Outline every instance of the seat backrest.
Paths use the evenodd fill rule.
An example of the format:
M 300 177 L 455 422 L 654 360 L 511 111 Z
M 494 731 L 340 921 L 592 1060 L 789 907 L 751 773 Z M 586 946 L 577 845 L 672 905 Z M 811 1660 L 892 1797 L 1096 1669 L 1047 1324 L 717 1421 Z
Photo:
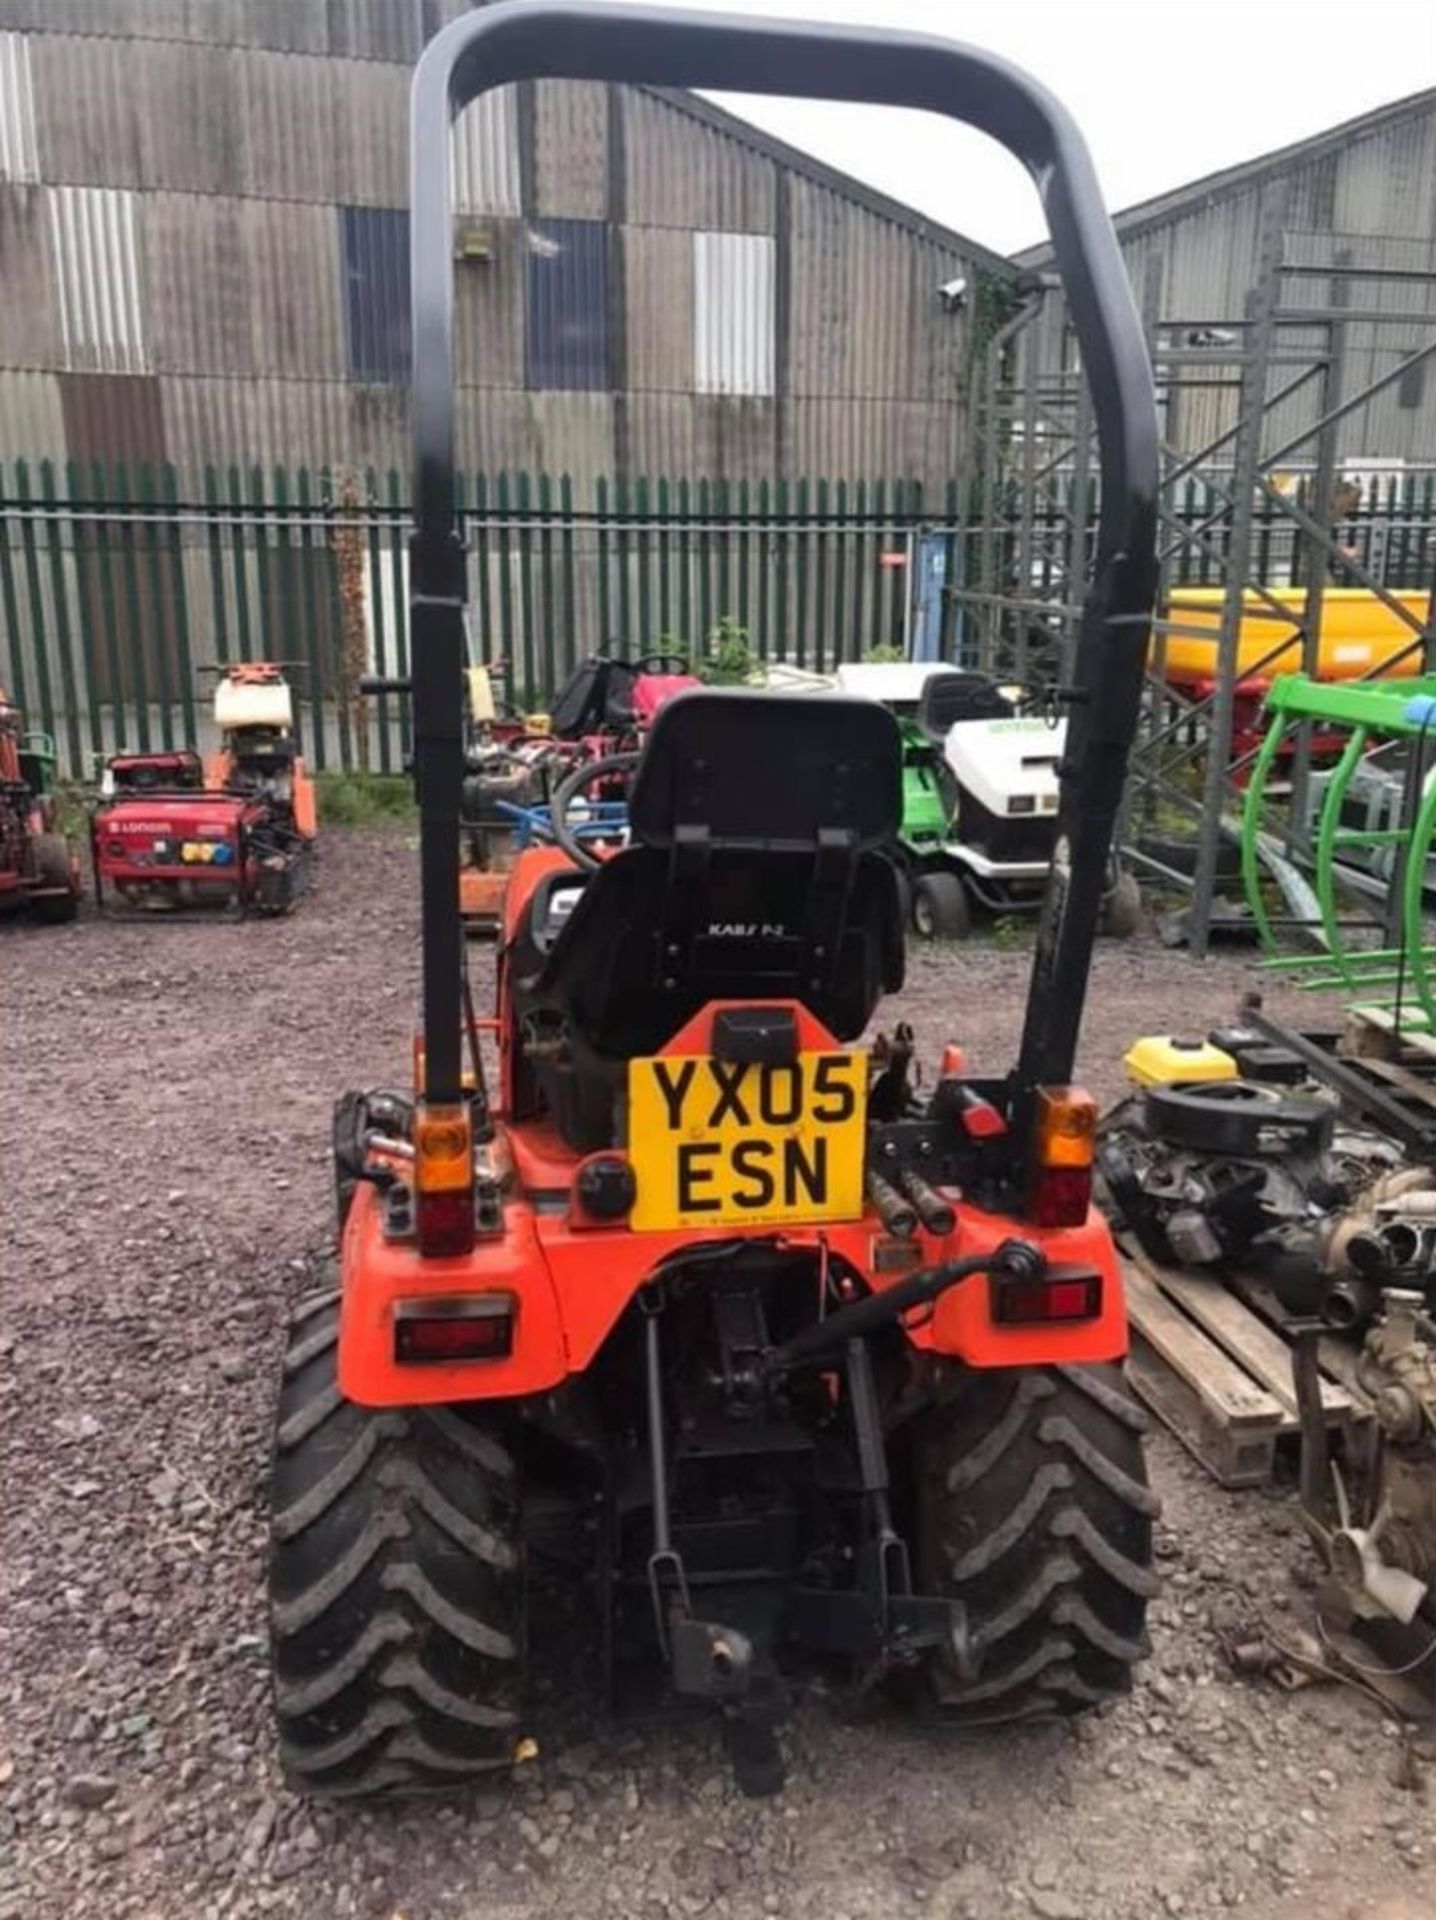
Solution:
M 623 731 L 631 727 L 634 721 L 633 690 L 639 672 L 636 664 L 618 657 L 594 656 L 582 662 L 555 696 L 550 713 L 550 730 L 556 738 L 578 739 L 605 731 Z
M 514 995 L 520 1030 L 561 1021 L 568 1040 L 559 1065 L 535 1061 L 531 1075 L 570 1143 L 586 1150 L 607 1143 L 623 1061 L 656 1050 L 708 1001 L 798 999 L 841 1040 L 861 1034 L 880 996 L 902 985 L 903 933 L 895 869 L 879 849 L 896 834 L 900 811 L 900 735 L 891 714 L 873 704 L 849 699 L 723 692 L 685 694 L 662 708 L 628 799 L 632 844 L 598 868 L 545 952 L 525 926 L 514 943 Z
M 952 725 L 962 721 L 1003 719 L 1012 717 L 1016 711 L 1014 704 L 986 674 L 964 670 L 933 674 L 925 683 L 919 698 L 917 719 L 919 727 L 931 742 L 941 745 Z
M 657 716 L 631 790 L 628 813 L 634 842 L 663 849 L 701 838 L 714 847 L 740 847 L 758 851 L 816 851 L 821 845 L 845 845 L 855 853 L 889 843 L 899 828 L 902 807 L 900 735 L 892 715 L 876 703 L 852 698 L 727 689 L 685 693 L 668 702 Z

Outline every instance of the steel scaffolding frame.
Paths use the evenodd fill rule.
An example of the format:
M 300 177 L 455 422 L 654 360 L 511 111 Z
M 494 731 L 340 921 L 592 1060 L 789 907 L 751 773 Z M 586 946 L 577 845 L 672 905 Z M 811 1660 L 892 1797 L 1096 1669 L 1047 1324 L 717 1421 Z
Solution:
M 1169 882 L 1192 889 L 1185 931 L 1193 953 L 1206 954 L 1212 933 L 1221 845 L 1236 839 L 1245 756 L 1232 758 L 1241 620 L 1268 617 L 1277 631 L 1271 647 L 1242 674 L 1251 678 L 1299 639 L 1305 671 L 1317 670 L 1323 596 L 1332 569 L 1375 594 L 1410 635 L 1375 671 L 1385 671 L 1419 651 L 1426 669 L 1436 664 L 1436 630 L 1429 611 L 1424 625 L 1369 569 L 1344 550 L 1331 511 L 1339 476 L 1341 423 L 1436 352 L 1436 315 L 1352 308 L 1348 299 L 1353 282 L 1436 284 L 1431 270 L 1379 266 L 1345 249 L 1334 264 L 1316 266 L 1286 258 L 1287 206 L 1279 194 L 1268 204 L 1258 238 L 1258 272 L 1240 319 L 1161 317 L 1156 272 L 1137 290 L 1164 419 L 1160 609 L 1168 606 L 1174 578 L 1194 555 L 1217 568 L 1222 597 L 1211 690 L 1201 696 L 1170 685 L 1165 673 L 1168 638 L 1213 633 L 1168 616 L 1155 621 L 1142 729 L 1134 751 L 1123 827 L 1130 858 Z M 1065 337 L 1060 371 L 1043 370 L 1041 325 L 1057 290 L 1049 278 L 1033 275 L 1019 305 L 975 360 L 969 384 L 968 513 L 951 595 L 954 617 L 949 646 L 966 663 L 1025 681 L 1064 685 L 1090 552 L 1097 465 L 1085 380 Z M 1356 322 L 1430 334 L 1380 376 L 1348 392 L 1349 328 Z M 1234 392 L 1236 417 L 1193 452 L 1174 445 L 1171 420 L 1186 394 Z M 1192 827 L 1189 873 L 1157 861 L 1135 845 L 1134 823 L 1151 822 L 1159 807 L 1185 815 Z M 1295 615 L 1257 574 L 1256 547 L 1267 550 L 1274 521 L 1291 540 L 1304 596 Z M 1284 854 L 1300 856 L 1310 767 L 1310 728 L 1303 724 L 1295 742 Z M 1300 432 L 1279 437 L 1273 427 L 1292 398 L 1315 386 L 1315 416 Z M 1306 485 L 1286 491 L 1273 476 L 1305 451 Z M 1181 494 L 1198 483 L 1209 509 L 1195 524 L 1183 517 Z M 1173 776 L 1203 754 L 1200 791 Z M 1328 282 L 1327 304 L 1313 304 L 1302 283 Z

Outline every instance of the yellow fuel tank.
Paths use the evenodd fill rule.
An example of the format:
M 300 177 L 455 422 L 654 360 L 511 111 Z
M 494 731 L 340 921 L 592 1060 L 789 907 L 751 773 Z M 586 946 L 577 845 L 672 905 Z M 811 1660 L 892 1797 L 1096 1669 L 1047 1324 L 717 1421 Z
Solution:
M 1171 1036 L 1144 1036 L 1132 1044 L 1124 1058 L 1124 1067 L 1130 1081 L 1140 1086 L 1232 1080 L 1238 1076 L 1237 1064 L 1231 1055 L 1206 1040 L 1189 1040 Z

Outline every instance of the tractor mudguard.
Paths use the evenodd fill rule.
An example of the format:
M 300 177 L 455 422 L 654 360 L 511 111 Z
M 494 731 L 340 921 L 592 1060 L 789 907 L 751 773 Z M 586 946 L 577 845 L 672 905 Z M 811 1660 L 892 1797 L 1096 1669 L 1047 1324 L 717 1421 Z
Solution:
M 552 1273 L 537 1235 L 535 1209 L 522 1201 L 505 1206 L 502 1234 L 480 1243 L 470 1255 L 450 1260 L 420 1259 L 415 1246 L 386 1238 L 378 1189 L 366 1182 L 356 1189 L 341 1241 L 342 1294 L 337 1382 L 344 1396 L 364 1406 L 435 1404 L 477 1398 L 514 1398 L 556 1387 L 568 1374 L 565 1333 Z M 512 1349 L 506 1356 L 480 1362 L 396 1362 L 396 1328 L 403 1311 L 419 1303 L 447 1302 L 476 1294 L 506 1296 L 513 1323 Z
M 421 1260 L 413 1245 L 385 1240 L 380 1200 L 373 1186 L 361 1185 L 355 1194 L 342 1241 L 338 1386 L 356 1404 L 377 1407 L 509 1399 L 549 1391 L 590 1367 L 624 1310 L 662 1265 L 736 1239 L 773 1239 L 772 1231 L 636 1232 L 625 1227 L 580 1228 L 564 1214 L 539 1213 L 521 1201 L 505 1207 L 503 1233 L 456 1260 Z M 876 1292 L 894 1285 L 917 1267 L 983 1254 L 1016 1237 L 1036 1243 L 1053 1264 L 1092 1267 L 1102 1276 L 1102 1305 L 1097 1317 L 1072 1324 L 1000 1325 L 993 1320 L 989 1281 L 979 1274 L 943 1292 L 929 1313 L 904 1329 L 912 1346 L 982 1369 L 1094 1364 L 1121 1360 L 1127 1349 L 1127 1322 L 1119 1268 L 1109 1230 L 1095 1211 L 1081 1227 L 1041 1230 L 963 1205 L 953 1234 L 940 1239 L 919 1229 L 910 1263 L 895 1272 L 877 1272 L 871 1263 L 878 1243 L 888 1244 L 880 1221 L 871 1211 L 852 1223 L 784 1231 L 781 1247 L 844 1262 Z M 415 1363 L 396 1360 L 396 1308 L 414 1303 L 491 1293 L 513 1296 L 512 1351 L 493 1360 Z
M 913 1346 L 984 1368 L 1111 1362 L 1126 1354 L 1127 1328 L 1120 1273 L 1109 1229 L 1095 1212 L 1077 1227 L 1042 1229 L 961 1201 L 950 1232 L 938 1235 L 920 1224 L 910 1239 L 896 1240 L 861 1195 L 842 1217 L 784 1220 L 775 1214 L 747 1223 L 704 1226 L 690 1217 L 639 1230 L 625 1218 L 596 1221 L 577 1199 L 577 1174 L 589 1157 L 643 1167 L 651 1136 L 635 1131 L 630 1156 L 618 1148 L 590 1157 L 566 1147 L 550 1124 L 501 1126 L 497 1161 L 512 1166 L 518 1197 L 503 1206 L 501 1232 L 478 1240 L 470 1254 L 453 1259 L 421 1259 L 413 1239 L 386 1235 L 382 1200 L 372 1184 L 359 1187 L 347 1218 L 341 1252 L 340 1387 L 359 1404 L 380 1406 L 507 1398 L 545 1392 L 589 1368 L 630 1302 L 663 1269 L 711 1249 L 765 1241 L 841 1264 L 867 1291 L 880 1292 L 923 1268 L 983 1255 L 1015 1237 L 1037 1244 L 1052 1265 L 1092 1269 L 1102 1277 L 1100 1311 L 1082 1321 L 1020 1325 L 997 1323 L 988 1279 L 979 1274 L 950 1288 L 904 1329 Z M 505 1352 L 492 1359 L 418 1362 L 397 1359 L 398 1321 L 418 1303 L 504 1296 L 513 1327 Z M 671 1079 L 700 1070 L 713 1056 L 715 1023 L 748 1004 L 712 1002 L 681 1028 L 655 1058 L 673 1063 Z M 791 1013 L 798 1058 L 816 1060 L 842 1053 L 830 1032 L 800 1003 L 767 1008 L 769 1014 Z M 825 1099 L 840 1097 L 840 1073 L 826 1082 Z M 525 873 L 551 869 L 552 863 L 534 855 Z

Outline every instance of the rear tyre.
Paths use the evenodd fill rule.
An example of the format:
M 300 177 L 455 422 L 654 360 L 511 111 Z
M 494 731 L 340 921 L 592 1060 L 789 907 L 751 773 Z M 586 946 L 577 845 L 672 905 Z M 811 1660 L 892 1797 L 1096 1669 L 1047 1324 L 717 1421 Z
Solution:
M 912 891 L 911 922 L 915 932 L 924 939 L 964 939 L 970 934 L 972 925 L 971 905 L 965 886 L 956 875 L 944 871 L 921 874 Z
M 269 1580 L 272 1670 L 282 1769 L 291 1788 L 308 1795 L 388 1796 L 453 1789 L 484 1772 L 510 1765 L 517 1742 L 523 1677 L 523 1597 L 515 1465 L 489 1428 L 458 1407 L 367 1411 L 342 1398 L 336 1380 L 338 1295 L 328 1292 L 300 1305 L 291 1323 L 280 1398 L 272 1475 Z
M 923 1591 L 951 1595 L 965 1603 L 975 1673 L 965 1680 L 949 1669 L 934 1670 L 935 1692 L 946 1715 L 967 1724 L 1075 1714 L 1129 1690 L 1132 1668 L 1147 1652 L 1144 1614 L 1158 1583 L 1152 1570 L 1152 1523 L 1160 1505 L 1147 1484 L 1142 1441 L 1146 1417 L 1130 1396 L 1116 1366 L 975 1372 L 955 1398 L 922 1415 L 917 1435 L 918 1559 Z
M 1138 932 L 1141 923 L 1142 903 L 1139 885 L 1134 875 L 1124 869 L 1118 875 L 1114 885 L 1104 899 L 1101 917 L 1101 929 L 1104 934 L 1117 939 L 1131 938 Z
M 78 914 L 79 901 L 68 843 L 62 834 L 44 833 L 35 836 L 31 843 L 37 884 L 53 891 L 32 898 L 30 904 L 34 919 L 45 924 L 60 924 L 73 921 Z

